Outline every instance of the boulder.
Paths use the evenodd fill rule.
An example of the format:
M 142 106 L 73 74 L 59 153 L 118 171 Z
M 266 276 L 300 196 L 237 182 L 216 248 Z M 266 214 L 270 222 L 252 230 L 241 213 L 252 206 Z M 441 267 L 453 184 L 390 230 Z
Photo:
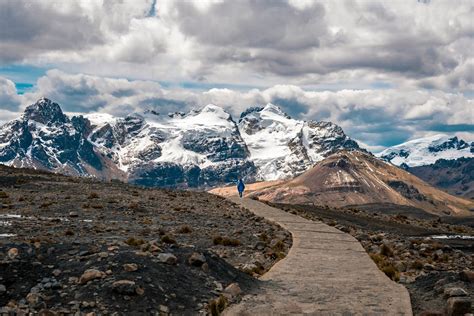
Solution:
M 78 281 L 79 284 L 84 284 L 91 280 L 105 277 L 106 274 L 103 272 L 96 269 L 88 269 L 82 274 Z
M 135 282 L 130 280 L 119 280 L 112 283 L 111 287 L 114 292 L 125 295 L 132 295 L 137 294 L 136 289 L 137 291 L 137 287 Z
M 133 272 L 138 270 L 138 265 L 134 263 L 128 263 L 130 264 L 125 264 L 123 265 L 123 269 L 127 272 Z
M 158 253 L 157 259 L 159 262 L 168 264 L 173 265 L 175 265 L 177 262 L 177 257 L 170 253 L 160 253 L 159 255 Z
M 230 299 L 238 297 L 242 292 L 238 283 L 232 283 L 224 289 L 223 294 Z

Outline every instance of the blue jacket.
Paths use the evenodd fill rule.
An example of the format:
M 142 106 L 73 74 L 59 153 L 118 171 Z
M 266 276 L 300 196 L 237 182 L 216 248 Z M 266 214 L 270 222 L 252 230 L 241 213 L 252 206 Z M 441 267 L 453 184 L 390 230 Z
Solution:
M 245 186 L 242 180 L 239 180 L 237 186 L 237 188 L 239 192 L 243 192 L 245 188 Z

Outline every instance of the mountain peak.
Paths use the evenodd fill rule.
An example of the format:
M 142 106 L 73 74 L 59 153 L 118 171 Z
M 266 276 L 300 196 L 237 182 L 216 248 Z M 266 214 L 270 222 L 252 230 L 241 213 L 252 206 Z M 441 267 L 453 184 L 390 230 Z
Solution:
M 283 111 L 280 107 L 271 103 L 269 103 L 260 111 L 263 112 L 268 112 L 273 113 L 286 118 L 290 118 L 290 116 Z
M 33 120 L 40 123 L 44 124 L 57 123 L 66 123 L 68 120 L 67 116 L 63 113 L 61 108 L 58 104 L 47 98 L 43 97 L 37 101 L 33 104 L 27 107 L 24 112 L 24 118 L 28 120 Z

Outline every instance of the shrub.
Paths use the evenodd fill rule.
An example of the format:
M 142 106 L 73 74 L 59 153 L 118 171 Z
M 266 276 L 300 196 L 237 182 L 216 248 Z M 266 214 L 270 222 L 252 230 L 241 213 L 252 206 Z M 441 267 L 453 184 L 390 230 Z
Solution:
M 180 227 L 177 232 L 181 234 L 187 234 L 192 232 L 191 226 L 190 228 L 188 225 L 184 225 Z
M 391 279 L 395 281 L 399 281 L 400 272 L 392 265 L 392 263 L 387 260 L 384 256 L 380 254 L 376 254 L 372 253 L 373 254 L 370 254 L 371 259 L 375 262 L 379 269 L 383 272 Z
M 380 253 L 381 254 L 385 256 L 389 257 L 393 256 L 393 251 L 391 247 L 385 244 L 384 244 L 381 246 Z
M 242 245 L 241 244 L 241 243 L 238 239 L 234 239 L 226 237 L 219 236 L 215 236 L 213 239 L 213 244 L 216 245 L 230 246 L 234 247 Z
M 41 204 L 40 207 L 41 208 L 46 208 L 52 205 L 54 203 L 52 202 L 45 202 Z
M 423 268 L 423 263 L 419 260 L 415 260 L 415 261 L 411 263 L 410 267 L 413 269 L 415 269 L 419 270 Z
M 6 192 L 2 191 L 0 191 L 0 198 L 4 199 L 9 197 L 9 196 Z
M 228 304 L 228 301 L 226 297 L 222 295 L 220 297 L 216 299 L 211 301 L 208 306 L 210 314 L 213 316 L 217 316 L 221 314 L 221 312 L 225 309 Z
M 272 249 L 276 252 L 283 252 L 285 249 L 285 244 L 280 240 L 278 240 L 272 247 Z
M 171 236 L 166 234 L 161 237 L 161 241 L 164 243 L 172 244 L 176 244 L 176 240 L 172 237 Z
M 94 192 L 91 192 L 88 197 L 88 199 L 95 199 L 99 198 L 99 197 L 98 193 Z
M 125 239 L 125 243 L 131 246 L 139 246 L 145 243 L 146 242 L 142 239 L 140 239 L 133 237 L 131 237 L 126 240 Z
M 74 233 L 71 229 L 67 229 L 65 232 L 65 236 L 73 236 L 74 234 Z
M 261 241 L 265 242 L 265 243 L 269 241 L 269 238 L 267 234 L 265 233 L 267 232 L 262 232 L 264 233 L 261 233 L 259 237 Z
M 382 271 L 391 279 L 395 281 L 399 281 L 400 277 L 400 273 L 399 272 L 392 264 L 388 264 L 382 268 Z

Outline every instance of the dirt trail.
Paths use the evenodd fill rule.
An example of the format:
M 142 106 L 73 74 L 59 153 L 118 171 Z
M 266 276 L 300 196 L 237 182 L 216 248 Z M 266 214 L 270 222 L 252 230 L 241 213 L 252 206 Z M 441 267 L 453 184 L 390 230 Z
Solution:
M 256 214 L 280 225 L 292 233 L 293 245 L 286 258 L 280 261 L 260 279 L 265 283 L 257 294 L 245 296 L 242 302 L 225 310 L 224 315 L 286 315 L 290 314 L 345 315 L 412 315 L 410 299 L 407 289 L 392 281 L 380 271 L 357 240 L 351 236 L 323 223 L 304 219 L 254 200 L 231 197 L 229 199 L 243 206 Z

